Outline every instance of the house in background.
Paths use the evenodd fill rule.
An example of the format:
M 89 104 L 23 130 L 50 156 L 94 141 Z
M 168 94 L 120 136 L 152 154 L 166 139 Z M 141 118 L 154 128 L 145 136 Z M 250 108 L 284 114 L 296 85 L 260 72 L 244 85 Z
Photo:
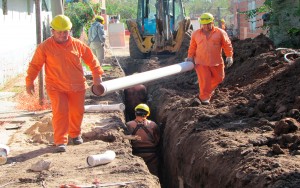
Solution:
M 244 12 L 249 10 L 253 10 L 257 8 L 262 6 L 265 1 L 266 0 L 231 0 L 230 3 L 231 3 L 230 8 L 233 15 L 230 19 L 230 23 L 233 25 L 234 35 L 238 38 L 242 40 L 248 38 L 254 38 L 262 33 L 266 34 L 267 31 L 262 29 L 263 23 L 262 17 L 263 13 L 260 13 L 254 17 L 248 20 L 246 14 L 242 14 L 239 12 Z
M 35 1 L 31 0 L 0 0 L 0 23 L 1 27 L 0 34 L 0 39 L 1 43 L 0 48 L 0 87 L 4 85 L 8 80 L 26 72 L 27 67 L 30 60 L 36 47 L 37 42 L 36 21 L 36 13 Z M 42 24 L 50 21 L 48 21 L 51 15 L 49 11 L 50 7 L 50 0 L 43 0 L 41 4 L 41 16 Z M 47 31 L 45 24 L 44 25 L 44 30 Z
M 244 14 L 240 14 L 239 12 L 242 12 L 255 9 L 261 7 L 266 0 L 231 0 L 231 11 L 233 14 L 230 21 L 234 25 L 235 33 L 238 38 L 242 40 L 248 38 L 253 38 L 261 34 L 266 34 L 274 42 L 275 46 L 280 47 L 296 48 L 297 50 L 300 46 L 300 14 L 299 16 L 300 5 L 299 0 L 272 0 L 271 9 L 273 11 L 266 13 L 258 13 L 255 17 L 248 20 Z M 263 30 L 262 28 L 263 24 L 268 25 L 268 30 Z M 266 19 L 265 20 L 265 24 L 264 22 L 262 18 Z

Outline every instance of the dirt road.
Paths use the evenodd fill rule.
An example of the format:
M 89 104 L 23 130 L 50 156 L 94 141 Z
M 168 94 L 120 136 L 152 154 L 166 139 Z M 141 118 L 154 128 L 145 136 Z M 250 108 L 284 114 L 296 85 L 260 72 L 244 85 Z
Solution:
M 53 135 L 51 121 L 52 116 L 49 106 L 45 105 L 46 109 L 37 111 L 38 103 L 38 96 L 30 97 L 25 94 L 24 76 L 20 75 L 17 79 L 5 86 L 2 92 L 17 92 L 17 95 L 6 97 L 3 102 L 6 106 L 0 115 L 0 123 L 1 133 L 7 137 L 1 136 L 1 142 L 7 144 L 11 150 L 9 154 L 7 163 L 0 168 L 0 187 L 18 188 L 25 187 L 35 188 L 46 187 L 50 188 L 59 187 L 69 187 L 74 186 L 81 187 L 91 185 L 103 187 L 146 187 L 155 188 L 160 187 L 159 181 L 157 177 L 150 174 L 143 160 L 131 154 L 131 146 L 128 139 L 124 138 L 123 129 L 125 120 L 123 111 L 110 111 L 86 112 L 84 118 L 82 125 L 82 129 L 84 144 L 76 146 L 68 145 L 66 153 L 55 153 L 52 146 L 53 140 Z M 118 66 L 121 61 L 128 59 L 128 48 L 122 49 L 113 49 L 113 51 L 107 51 L 106 56 L 104 81 L 106 80 L 124 76 L 123 70 Z M 86 95 L 86 105 L 107 104 L 117 104 L 123 102 L 123 95 L 122 91 L 114 92 L 103 97 L 94 96 L 89 90 Z M 115 151 L 116 156 L 110 163 L 92 167 L 87 164 L 87 158 L 91 155 L 102 154 L 109 150 Z M 22 111 L 25 107 L 35 108 L 36 111 Z M 18 126 L 13 129 L 5 130 L 10 126 Z M 12 103 L 13 105 L 11 109 L 6 108 Z M 88 84 L 91 85 L 91 79 Z

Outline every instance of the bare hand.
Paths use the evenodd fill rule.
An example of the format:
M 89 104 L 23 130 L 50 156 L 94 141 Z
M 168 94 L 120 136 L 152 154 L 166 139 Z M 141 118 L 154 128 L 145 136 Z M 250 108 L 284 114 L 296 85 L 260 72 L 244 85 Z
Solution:
M 34 95 L 35 92 L 34 85 L 29 85 L 31 86 L 26 86 L 26 90 L 27 94 L 32 95 Z
M 124 139 L 133 140 L 141 140 L 141 137 L 137 135 L 124 135 L 123 137 Z
M 141 137 L 137 135 L 136 134 L 134 138 L 136 139 L 134 140 L 139 140 L 140 142 L 141 138 Z

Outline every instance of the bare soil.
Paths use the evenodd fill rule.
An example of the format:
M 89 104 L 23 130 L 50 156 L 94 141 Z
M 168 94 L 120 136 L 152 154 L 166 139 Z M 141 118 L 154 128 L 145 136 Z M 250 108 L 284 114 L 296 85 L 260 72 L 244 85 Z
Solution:
M 194 72 L 189 72 L 167 78 L 148 85 L 149 91 L 152 98 L 151 109 L 156 113 L 152 113 L 156 121 L 161 124 L 164 131 L 162 145 L 164 165 L 164 187 L 182 187 L 186 188 L 207 187 L 213 188 L 220 187 L 299 187 L 300 183 L 299 141 L 300 101 L 300 60 L 299 55 L 292 55 L 288 57 L 295 63 L 288 64 L 283 57 L 290 50 L 276 50 L 271 41 L 262 34 L 254 39 L 238 40 L 233 40 L 234 50 L 234 65 L 226 70 L 226 79 L 216 90 L 210 106 L 197 106 L 191 105 L 193 99 L 198 93 L 197 79 Z M 159 64 L 174 62 L 175 58 Z
M 0 168 L 0 187 L 19 188 L 24 187 L 29 188 L 48 187 L 46 188 L 63 187 L 146 187 L 153 188 L 160 187 L 159 179 L 150 173 L 144 161 L 140 158 L 132 155 L 130 141 L 124 136 L 123 129 L 125 122 L 124 111 L 109 111 L 87 112 L 85 113 L 82 125 L 82 135 L 85 142 L 81 145 L 67 145 L 67 152 L 61 153 L 56 153 L 53 144 L 53 134 L 51 121 L 52 115 L 48 104 L 38 108 L 38 98 L 37 94 L 31 98 L 25 94 L 24 77 L 25 76 L 21 75 L 4 87 L 1 91 L 6 92 L 15 91 L 18 87 L 18 95 L 5 99 L 6 102 L 13 101 L 17 103 L 17 107 L 22 108 L 1 113 L 0 120 L 0 128 L 1 132 L 11 136 L 6 144 L 10 147 L 7 163 Z M 105 64 L 111 65 L 111 69 L 108 67 L 103 78 L 103 81 L 124 76 L 124 72 L 119 65 L 119 61 L 122 61 L 123 55 L 128 55 L 128 48 L 123 49 L 115 49 L 113 54 L 109 49 L 106 54 L 107 59 Z M 86 94 L 86 105 L 107 104 L 117 104 L 123 102 L 123 95 L 122 91 L 114 92 L 103 97 L 95 96 L 88 90 Z M 101 154 L 109 150 L 116 152 L 116 158 L 110 163 L 92 167 L 87 164 L 87 156 Z M 46 164 L 44 170 L 34 171 L 40 162 Z M 6 131 L 5 127 L 19 125 L 20 128 L 7 130 Z M 87 76 L 88 84 L 92 84 L 91 76 Z M 30 108 L 30 111 L 24 111 L 24 108 Z M 46 100 L 45 103 L 50 102 Z M 34 109 L 38 111 L 32 111 Z
M 162 176 L 159 178 L 150 174 L 142 159 L 132 155 L 129 140 L 123 135 L 124 119 L 124 112 L 108 112 L 86 113 L 82 124 L 84 144 L 77 146 L 69 145 L 66 153 L 53 153 L 51 147 L 52 138 L 51 123 L 51 113 L 47 111 L 39 111 L 29 117 L 25 114 L 15 114 L 12 120 L 20 118 L 28 118 L 21 128 L 14 132 L 8 144 L 11 149 L 7 164 L 0 166 L 0 187 L 58 187 L 65 184 L 90 185 L 96 181 L 102 183 L 120 183 L 112 187 L 139 187 L 192 188 L 205 187 L 210 188 L 237 187 L 273 187 L 296 187 L 300 186 L 299 157 L 300 135 L 299 131 L 300 113 L 300 61 L 298 55 L 288 56 L 295 62 L 290 64 L 284 60 L 284 55 L 289 50 L 276 50 L 271 41 L 262 34 L 254 39 L 239 40 L 233 39 L 234 51 L 234 65 L 226 70 L 226 77 L 224 81 L 216 90 L 210 105 L 206 106 L 196 106 L 191 104 L 198 91 L 198 87 L 196 75 L 194 71 L 187 72 L 146 83 L 148 90 L 148 103 L 152 109 L 150 118 L 159 124 L 163 133 L 161 148 L 162 152 Z M 165 57 L 155 57 L 145 60 L 133 60 L 128 55 L 128 51 L 108 55 L 107 63 L 112 64 L 115 69 L 106 72 L 105 79 L 111 79 L 125 75 L 117 65 L 120 64 L 126 74 L 146 71 L 182 62 L 187 53 L 185 48 L 177 56 Z M 93 167 L 89 167 L 86 162 L 87 156 L 102 153 L 108 150 L 116 151 L 116 158 L 110 164 Z M 102 97 L 97 97 L 88 92 L 86 98 L 86 104 L 119 103 L 123 101 L 123 94 L 121 90 Z M 39 172 L 31 172 L 30 166 L 42 160 L 51 161 L 50 169 Z M 120 182 L 128 182 L 122 186 Z M 8 120 L 2 117 L 1 121 Z

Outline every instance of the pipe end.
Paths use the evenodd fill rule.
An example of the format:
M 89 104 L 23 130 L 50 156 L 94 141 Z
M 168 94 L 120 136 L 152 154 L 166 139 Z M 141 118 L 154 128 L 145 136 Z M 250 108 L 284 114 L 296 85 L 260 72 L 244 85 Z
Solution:
M 104 96 L 106 91 L 104 90 L 106 90 L 104 86 L 101 84 L 99 85 L 92 85 L 91 87 L 91 91 L 94 95 L 99 96 Z

